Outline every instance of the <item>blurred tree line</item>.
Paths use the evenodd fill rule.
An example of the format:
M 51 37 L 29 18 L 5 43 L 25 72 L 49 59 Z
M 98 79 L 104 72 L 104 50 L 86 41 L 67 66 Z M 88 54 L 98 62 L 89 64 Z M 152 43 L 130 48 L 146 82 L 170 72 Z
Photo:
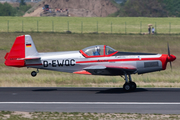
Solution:
M 0 3 L 0 16 L 20 16 L 24 15 L 24 14 L 27 10 L 31 8 L 31 5 L 27 5 L 24 1 L 25 0 L 21 0 L 19 6 L 17 7 L 12 7 L 9 3 L 5 2 L 4 4 Z
M 180 0 L 119 0 L 122 3 L 115 5 L 120 8 L 119 9 L 116 13 L 110 15 L 110 16 L 115 17 L 117 16 L 122 17 L 180 17 Z M 22 16 L 27 10 L 31 8 L 31 5 L 27 5 L 24 1 L 25 0 L 21 0 L 19 6 L 17 7 L 12 7 L 9 3 L 5 2 L 4 4 L 0 3 L 0 16 Z M 118 0 L 114 0 L 114 1 L 118 1 Z M 113 2 L 114 4 L 117 2 Z
M 173 17 L 180 17 L 180 0 L 161 0 L 161 2 L 165 4 L 165 9 L 167 10 L 168 14 L 168 16 Z
M 121 4 L 118 5 L 119 9 L 116 13 L 109 15 L 111 16 L 128 17 L 169 17 L 167 16 L 172 17 L 177 16 L 175 17 L 180 17 L 180 0 L 122 0 Z

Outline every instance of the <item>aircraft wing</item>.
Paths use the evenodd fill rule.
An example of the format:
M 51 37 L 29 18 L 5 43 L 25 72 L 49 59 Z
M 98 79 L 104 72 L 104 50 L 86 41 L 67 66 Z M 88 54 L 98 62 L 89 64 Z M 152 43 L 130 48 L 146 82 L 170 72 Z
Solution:
M 131 74 L 136 73 L 137 68 L 135 66 L 129 65 L 124 65 L 116 66 L 106 65 L 108 66 L 104 65 L 93 65 L 95 66 L 90 66 L 83 69 L 85 70 L 74 72 L 75 73 L 80 74 L 84 74 L 99 75 L 124 75 L 124 72 L 129 73 Z

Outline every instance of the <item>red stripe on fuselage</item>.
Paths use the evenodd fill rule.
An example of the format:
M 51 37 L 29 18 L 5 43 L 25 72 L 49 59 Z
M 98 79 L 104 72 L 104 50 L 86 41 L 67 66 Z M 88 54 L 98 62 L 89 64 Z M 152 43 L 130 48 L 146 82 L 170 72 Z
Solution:
M 97 60 L 83 61 L 79 61 L 75 62 L 78 64 L 79 63 L 89 63 L 102 62 L 114 62 L 127 61 L 142 61 L 147 60 L 145 61 L 150 60 L 161 60 L 161 57 L 157 57 L 159 58 L 134 58 L 120 59 L 115 59 L 101 60 Z

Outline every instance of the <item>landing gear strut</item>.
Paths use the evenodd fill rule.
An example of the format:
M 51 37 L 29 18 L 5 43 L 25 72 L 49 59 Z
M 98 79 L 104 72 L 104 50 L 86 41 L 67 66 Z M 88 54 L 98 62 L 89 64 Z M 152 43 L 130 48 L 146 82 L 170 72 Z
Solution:
M 125 80 L 126 81 L 124 85 L 123 84 L 123 89 L 126 91 L 134 91 L 136 88 L 136 83 L 132 81 L 131 76 L 129 73 L 127 78 L 127 74 L 128 73 L 124 72 Z M 129 77 L 129 82 L 128 80 Z
M 36 73 L 40 73 L 39 72 L 38 68 L 37 71 L 33 71 L 31 72 L 31 76 L 34 77 L 38 74 Z

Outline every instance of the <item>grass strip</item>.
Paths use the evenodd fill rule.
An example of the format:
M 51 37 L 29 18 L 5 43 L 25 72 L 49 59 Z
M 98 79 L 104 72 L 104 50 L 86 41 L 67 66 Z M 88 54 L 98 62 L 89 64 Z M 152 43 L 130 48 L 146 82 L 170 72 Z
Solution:
M 155 32 L 159 34 L 180 34 L 180 18 L 171 17 L 165 18 L 160 18 L 162 17 L 157 18 L 145 17 L 0 17 L 0 32 L 59 32 L 64 33 L 69 30 L 73 33 L 108 33 L 129 34 L 141 34 L 148 33 L 148 24 L 152 24 L 153 27 L 155 27 Z
M 18 112 L 4 111 L 0 111 L 0 120 L 60 120 L 58 119 L 63 120 L 133 120 L 145 120 L 143 119 L 152 120 L 178 120 L 180 119 L 180 115 L 178 113 L 177 115 L 171 114 L 146 114 L 128 113 L 89 113 L 71 112 L 69 113 L 65 112 L 59 113 L 61 112 Z

